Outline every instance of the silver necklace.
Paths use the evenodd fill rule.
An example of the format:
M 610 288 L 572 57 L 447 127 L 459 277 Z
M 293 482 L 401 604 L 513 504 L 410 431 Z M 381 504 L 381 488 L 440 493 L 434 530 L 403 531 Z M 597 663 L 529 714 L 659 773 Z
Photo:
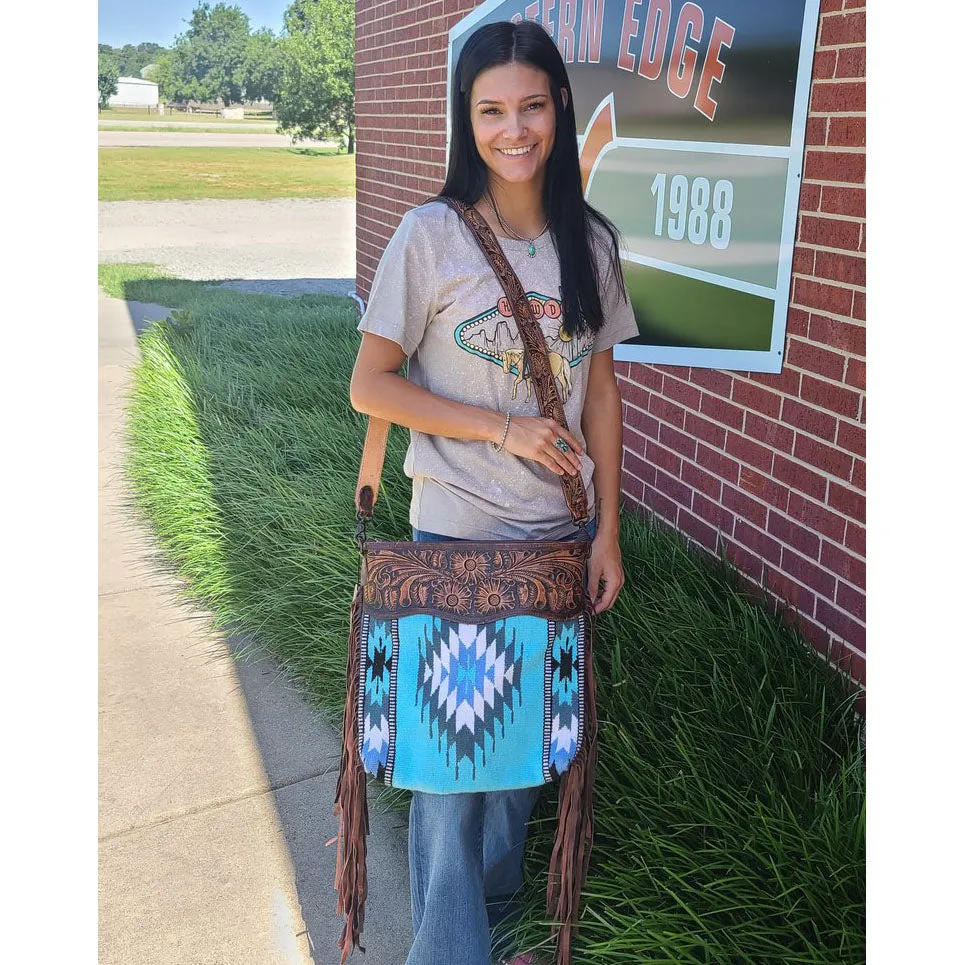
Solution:
M 547 219 L 541 231 L 533 238 L 524 238 L 514 231 L 503 219 L 491 194 L 486 190 L 486 197 L 496 215 L 498 221 L 502 228 L 513 237 L 518 240 L 522 240 L 528 244 L 527 254 L 531 257 L 535 257 L 537 250 L 534 243 L 537 238 L 542 236 L 547 228 L 549 221 Z

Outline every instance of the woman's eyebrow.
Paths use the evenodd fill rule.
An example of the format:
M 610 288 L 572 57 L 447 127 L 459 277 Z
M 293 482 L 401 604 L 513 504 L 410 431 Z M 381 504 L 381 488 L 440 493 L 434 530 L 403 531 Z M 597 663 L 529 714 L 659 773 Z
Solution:
M 477 106 L 483 104 L 499 104 L 503 102 L 499 100 L 481 99 L 476 102 Z M 543 93 L 532 94 L 527 95 L 520 100 L 525 101 L 537 97 L 545 97 L 549 95 Z

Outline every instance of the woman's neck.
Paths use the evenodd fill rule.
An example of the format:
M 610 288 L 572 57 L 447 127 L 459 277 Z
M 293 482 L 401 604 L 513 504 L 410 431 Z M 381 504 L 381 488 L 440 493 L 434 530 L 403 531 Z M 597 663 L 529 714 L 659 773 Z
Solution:
M 492 207 L 490 195 L 494 200 L 500 216 L 516 232 L 526 238 L 536 237 L 544 230 L 548 215 L 544 208 L 542 198 L 542 185 L 531 182 L 519 183 L 508 183 L 490 179 L 487 192 L 482 196 L 485 207 L 483 214 L 492 216 L 489 220 L 495 223 L 490 225 L 500 234 L 507 234 L 499 223 L 496 212 Z

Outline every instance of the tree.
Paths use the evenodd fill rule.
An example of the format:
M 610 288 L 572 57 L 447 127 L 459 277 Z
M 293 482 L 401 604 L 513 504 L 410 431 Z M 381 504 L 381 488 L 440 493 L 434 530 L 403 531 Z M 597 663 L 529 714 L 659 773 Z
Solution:
M 290 133 L 297 139 L 347 138 L 347 152 L 354 153 L 354 0 L 295 0 L 285 12 L 285 32 L 280 42 L 283 64 L 280 88 L 275 106 L 281 130 Z
M 98 59 L 98 77 L 99 107 L 102 109 L 108 106 L 108 101 L 111 96 L 117 93 L 119 72 L 117 64 L 109 55 L 99 52 Z
M 220 98 L 225 106 L 239 102 L 244 98 L 245 70 L 250 34 L 249 19 L 239 7 L 219 3 L 212 7 L 204 1 L 194 9 L 187 31 L 176 38 L 174 48 L 159 59 L 156 76 L 164 98 L 176 101 L 190 100 L 214 101 Z
M 265 100 L 273 103 L 277 100 L 282 74 L 282 58 L 278 40 L 269 28 L 263 28 L 251 34 L 246 51 L 244 71 L 244 79 L 245 99 L 250 100 Z

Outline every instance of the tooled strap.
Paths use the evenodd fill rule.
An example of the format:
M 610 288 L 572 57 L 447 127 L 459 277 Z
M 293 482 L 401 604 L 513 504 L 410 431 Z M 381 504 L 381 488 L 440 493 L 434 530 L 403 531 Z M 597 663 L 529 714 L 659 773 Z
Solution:
M 457 212 L 473 233 L 505 291 L 525 348 L 525 369 L 532 382 L 541 414 L 568 429 L 568 422 L 556 388 L 544 335 L 518 278 L 505 256 L 492 230 L 474 207 L 454 198 L 440 197 L 433 199 L 446 202 Z M 378 490 L 390 422 L 370 416 L 356 492 L 356 508 L 363 516 L 370 517 Z M 580 526 L 588 521 L 588 496 L 580 474 L 572 475 L 567 473 L 560 477 L 567 505 L 574 523 Z

